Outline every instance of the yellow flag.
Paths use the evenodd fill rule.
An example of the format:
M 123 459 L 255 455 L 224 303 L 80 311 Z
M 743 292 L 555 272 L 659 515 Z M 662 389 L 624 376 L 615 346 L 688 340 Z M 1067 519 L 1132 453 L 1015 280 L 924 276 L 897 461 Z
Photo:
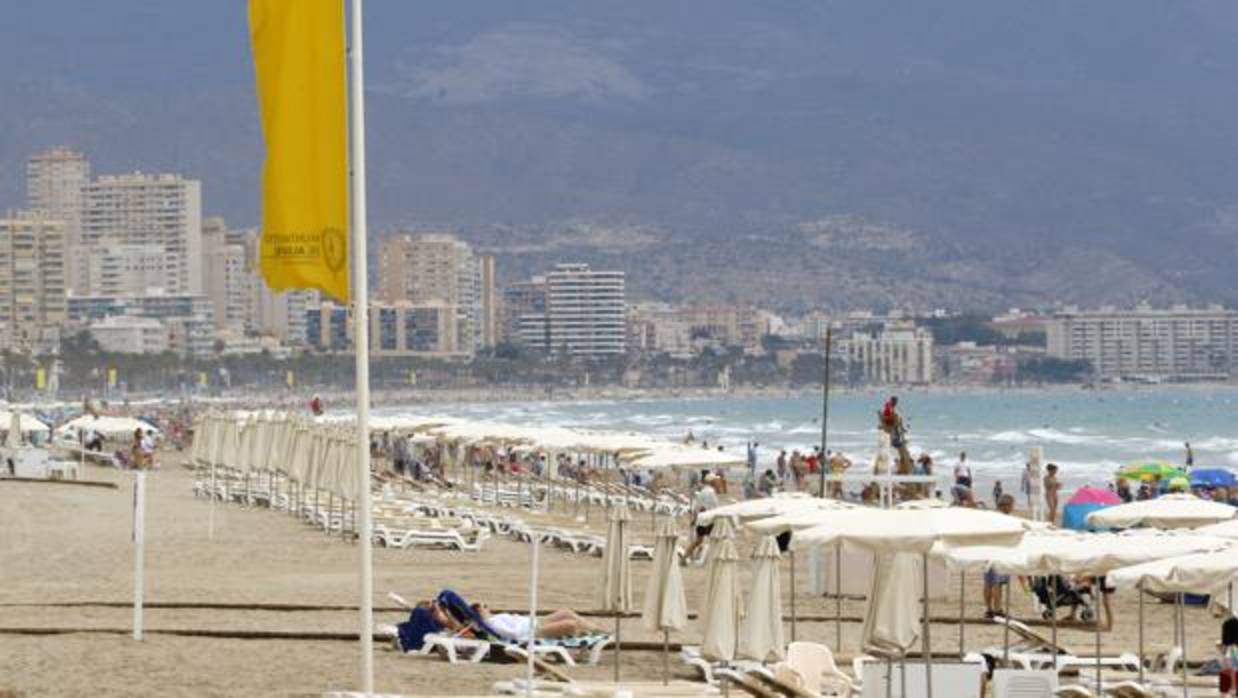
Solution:
M 346 99 L 343 4 L 337 0 L 249 0 L 249 18 L 263 133 L 267 151 L 263 171 L 263 204 L 260 269 L 271 290 L 316 288 L 341 301 L 349 300 Z
M 46 376 L 47 376 L 46 371 L 43 367 L 38 367 L 36 370 L 36 390 L 45 390 L 47 385 Z

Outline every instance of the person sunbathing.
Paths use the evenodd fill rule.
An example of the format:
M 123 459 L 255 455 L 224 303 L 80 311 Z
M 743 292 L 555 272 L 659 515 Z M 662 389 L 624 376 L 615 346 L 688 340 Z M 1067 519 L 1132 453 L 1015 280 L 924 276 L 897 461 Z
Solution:
M 536 639 L 555 639 L 571 637 L 600 632 L 598 628 L 587 621 L 574 611 L 567 609 L 561 609 L 539 619 L 536 631 Z M 472 607 L 475 613 L 491 628 L 505 639 L 516 642 L 525 642 L 529 641 L 530 621 L 529 616 L 507 613 L 491 613 L 487 606 L 481 603 L 473 603 Z

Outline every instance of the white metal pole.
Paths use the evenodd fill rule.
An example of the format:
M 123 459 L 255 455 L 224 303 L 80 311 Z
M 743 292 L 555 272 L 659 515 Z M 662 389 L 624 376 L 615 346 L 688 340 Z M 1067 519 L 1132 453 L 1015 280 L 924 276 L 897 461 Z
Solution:
M 210 479 L 208 525 L 208 539 L 213 539 L 215 524 L 215 500 L 217 496 L 216 487 L 216 463 L 218 459 L 219 443 L 222 432 L 219 434 L 212 433 L 212 446 L 210 456 Z M 217 425 L 212 428 L 212 432 L 223 428 L 223 424 L 221 420 Z M 214 418 L 210 417 L 211 421 L 214 422 Z
M 144 548 L 145 488 L 145 473 L 138 470 L 135 474 L 134 486 L 133 533 L 134 552 L 133 603 L 133 640 L 143 640 L 143 594 Z
M 360 512 L 360 627 L 362 691 L 367 695 L 373 692 L 373 650 L 372 508 L 369 491 L 370 469 L 369 428 L 369 379 L 367 227 L 364 85 L 362 28 L 363 16 L 361 0 L 350 0 L 350 36 L 348 56 L 351 78 L 349 82 L 350 210 L 352 242 L 355 353 L 356 361 L 357 431 L 357 501 Z
M 532 535 L 531 577 L 530 590 L 530 609 L 529 614 L 530 626 L 527 650 L 527 696 L 532 697 L 534 690 L 534 682 L 535 672 L 534 659 L 535 655 L 534 650 L 537 626 L 538 580 L 539 566 L 540 532 L 534 531 Z

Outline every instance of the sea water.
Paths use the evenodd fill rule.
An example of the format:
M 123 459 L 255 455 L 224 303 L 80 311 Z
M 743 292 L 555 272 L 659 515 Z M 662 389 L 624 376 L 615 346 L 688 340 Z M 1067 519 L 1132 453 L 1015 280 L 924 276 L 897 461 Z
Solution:
M 1238 467 L 1238 389 L 1156 389 L 1138 390 L 1081 390 L 943 392 L 898 391 L 912 455 L 930 454 L 937 472 L 949 472 L 964 451 L 975 475 L 978 496 L 989 500 L 994 482 L 1000 479 L 1006 492 L 1018 494 L 1021 472 L 1031 447 L 1042 447 L 1045 462 L 1057 463 L 1067 491 L 1084 484 L 1107 485 L 1118 467 L 1139 459 L 1157 458 L 1181 465 L 1184 459 L 1184 441 L 1192 443 L 1196 467 Z M 451 406 L 436 405 L 424 412 L 531 425 L 552 425 L 647 434 L 680 442 L 691 432 L 697 444 L 704 442 L 743 455 L 748 441 L 757 441 L 761 467 L 772 466 L 779 449 L 809 449 L 821 442 L 822 397 L 799 395 L 784 397 L 727 397 L 566 402 L 542 401 Z M 830 396 L 827 448 L 845 452 L 857 465 L 872 463 L 877 444 L 877 413 L 889 393 L 854 392 Z M 388 408 L 381 411 L 390 414 L 420 410 Z

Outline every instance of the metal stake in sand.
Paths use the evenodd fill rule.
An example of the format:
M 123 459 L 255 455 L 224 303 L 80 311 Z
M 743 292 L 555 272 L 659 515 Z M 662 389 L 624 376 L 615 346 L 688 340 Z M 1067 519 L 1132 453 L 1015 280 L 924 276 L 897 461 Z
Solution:
M 1138 614 L 1138 623 L 1139 627 L 1138 636 L 1139 664 L 1139 683 L 1142 684 L 1144 680 L 1145 644 L 1144 641 L 1144 609 L 1145 595 L 1142 586 L 1142 580 L 1136 585 L 1136 589 L 1139 595 Z
M 137 471 L 135 475 L 134 483 L 133 516 L 134 567 L 133 586 L 133 640 L 143 640 L 143 613 L 144 547 L 145 541 L 144 528 L 146 492 L 145 472 Z
M 828 322 L 825 340 L 822 413 L 821 436 L 821 451 L 819 460 L 820 486 L 819 496 L 823 499 L 826 495 L 826 483 L 828 428 L 828 414 L 830 383 L 830 366 L 832 343 L 832 327 Z
M 532 536 L 531 576 L 530 589 L 529 634 L 527 650 L 527 696 L 532 697 L 534 691 L 535 663 L 535 640 L 537 633 L 537 616 L 539 563 L 538 565 L 541 533 L 534 531 Z

